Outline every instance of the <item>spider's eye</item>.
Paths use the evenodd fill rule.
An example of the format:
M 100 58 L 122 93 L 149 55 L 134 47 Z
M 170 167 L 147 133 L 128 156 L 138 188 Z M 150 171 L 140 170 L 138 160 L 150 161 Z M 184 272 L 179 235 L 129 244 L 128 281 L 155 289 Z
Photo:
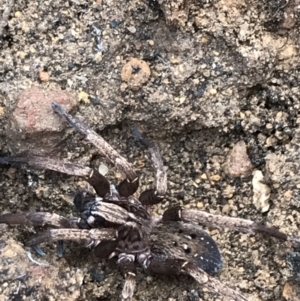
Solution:
M 193 233 L 190 235 L 191 239 L 196 239 L 197 235 Z

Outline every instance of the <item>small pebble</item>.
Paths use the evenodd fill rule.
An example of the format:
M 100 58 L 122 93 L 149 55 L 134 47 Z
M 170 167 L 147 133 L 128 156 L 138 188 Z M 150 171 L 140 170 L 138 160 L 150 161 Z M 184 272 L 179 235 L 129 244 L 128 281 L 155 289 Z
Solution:
M 46 82 L 49 81 L 50 76 L 48 72 L 42 71 L 40 71 L 39 74 L 39 78 L 42 82 Z
M 282 294 L 283 298 L 288 301 L 300 301 L 300 288 L 298 283 L 294 281 L 287 281 L 284 286 Z
M 47 155 L 54 152 L 57 153 L 58 149 L 62 149 L 61 141 L 63 140 L 63 134 L 66 127 L 63 120 L 53 113 L 51 102 L 54 100 L 65 107 L 68 111 L 76 105 L 76 97 L 69 93 L 58 88 L 50 90 L 42 89 L 39 87 L 33 87 L 24 90 L 17 95 L 15 99 L 16 103 L 15 107 L 9 118 L 8 126 L 6 130 L 6 134 L 8 138 L 8 144 L 9 148 L 12 153 L 25 153 L 29 152 L 32 155 Z
M 78 99 L 83 101 L 85 103 L 89 103 L 89 94 L 84 91 L 80 91 L 78 95 Z
M 110 22 L 110 26 L 111 28 L 115 28 L 119 26 L 122 22 L 120 19 L 115 19 Z
M 261 212 L 266 212 L 268 211 L 270 206 L 269 202 L 270 194 L 270 189 L 267 185 L 263 183 L 264 178 L 262 172 L 259 170 L 255 170 L 253 173 L 252 186 L 253 184 L 253 203 L 258 210 L 261 210 Z
M 99 173 L 104 176 L 108 173 L 108 167 L 102 163 L 101 163 L 98 169 Z
M 128 26 L 130 27 L 127 27 L 127 29 L 129 32 L 133 34 L 136 33 L 136 27 L 132 26 Z
M 230 177 L 232 178 L 245 177 L 250 175 L 254 167 L 249 158 L 247 153 L 247 149 L 246 145 L 244 141 L 239 141 L 232 149 L 228 154 L 224 163 L 223 168 L 224 172 Z

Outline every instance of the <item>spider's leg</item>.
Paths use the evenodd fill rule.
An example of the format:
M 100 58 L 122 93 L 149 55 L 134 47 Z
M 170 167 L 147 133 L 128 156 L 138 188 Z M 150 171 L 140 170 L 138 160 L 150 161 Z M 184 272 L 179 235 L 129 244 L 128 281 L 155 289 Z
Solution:
M 181 270 L 191 276 L 200 284 L 205 286 L 211 291 L 215 291 L 215 292 L 229 300 L 240 301 L 247 301 L 248 299 L 246 298 L 241 294 L 237 291 L 224 284 L 217 279 L 209 275 L 200 268 L 194 264 L 190 262 L 186 262 L 181 265 Z
M 149 151 L 153 168 L 155 172 L 155 189 L 150 189 L 145 191 L 141 194 L 139 198 L 140 202 L 144 205 L 151 205 L 156 204 L 162 201 L 167 190 L 167 170 L 163 163 L 163 161 L 159 149 L 157 145 L 151 141 L 145 138 L 143 138 L 141 134 L 137 128 L 133 126 L 132 131 L 135 139 L 142 143 L 145 148 Z
M 69 220 L 59 215 L 54 213 L 42 212 L 35 212 L 27 213 L 21 212 L 19 213 L 11 213 L 0 215 L 0 223 L 5 223 L 11 225 L 15 224 L 20 225 L 42 226 L 46 225 L 58 228 L 71 228 L 72 226 Z M 60 257 L 63 257 L 63 252 L 64 246 L 62 241 L 57 241 L 57 252 Z M 35 246 L 34 249 L 39 256 L 44 256 L 44 253 L 39 247 Z
M 39 169 L 44 169 L 51 170 L 63 173 L 74 176 L 84 177 L 93 187 L 99 196 L 104 197 L 110 190 L 110 185 L 107 179 L 96 170 L 77 163 L 73 163 L 69 161 L 65 160 L 53 159 L 48 157 L 34 156 L 18 156 L 14 156 L 0 157 L 0 164 L 25 164 L 33 167 Z
M 66 240 L 73 241 L 91 241 L 96 244 L 104 240 L 115 240 L 117 237 L 117 233 L 115 229 L 109 228 L 104 229 L 93 229 L 89 230 L 81 229 L 53 229 L 46 231 L 27 242 L 27 246 L 35 246 L 43 242 L 51 240 L 52 241 Z
M 122 292 L 121 297 L 122 297 L 122 301 L 130 301 L 132 300 L 135 289 L 136 283 L 136 268 L 134 263 L 135 257 L 134 255 L 130 255 L 124 253 L 119 255 L 118 264 L 119 268 L 125 279 L 125 283 L 124 283 Z
M 0 215 L 0 223 L 4 223 L 10 225 L 16 224 L 23 225 L 42 226 L 47 225 L 59 228 L 70 228 L 71 226 L 70 222 L 65 218 L 55 213 L 39 212 L 26 213 L 22 212 L 23 213 L 11 213 Z
M 116 225 L 121 225 L 125 223 L 129 220 L 134 220 L 135 222 L 139 222 L 138 218 L 133 214 L 130 213 L 125 209 L 115 204 L 111 203 L 103 202 L 101 198 L 97 198 L 92 193 L 85 191 L 81 191 L 76 194 L 74 200 L 74 204 L 82 219 L 91 227 L 95 228 L 103 225 L 104 221 Z
M 248 300 L 238 292 L 234 290 L 227 286 L 208 274 L 203 270 L 201 268 L 190 262 L 185 261 L 181 259 L 164 259 L 152 257 L 148 263 L 147 271 L 148 270 L 153 273 L 159 274 L 170 275 L 177 275 L 181 273 L 186 273 L 193 277 L 198 283 L 207 287 L 210 291 L 215 292 L 229 300 L 240 301 L 246 301 Z
M 274 237 L 281 240 L 290 242 L 295 247 L 300 248 L 300 237 L 291 236 L 284 233 L 280 231 L 274 227 L 270 227 L 245 219 L 219 215 L 216 215 L 195 209 L 182 209 L 179 207 L 171 207 L 165 211 L 163 217 L 163 221 L 179 221 L 179 220 L 187 222 L 199 223 L 208 227 L 228 228 L 229 229 L 245 233 L 251 233 L 249 234 L 259 233 L 264 234 L 268 236 Z
M 56 102 L 52 102 L 52 106 L 53 110 L 61 116 L 64 117 L 71 126 L 80 133 L 85 136 L 85 138 L 95 146 L 96 146 L 102 155 L 104 156 L 126 175 L 126 179 L 122 182 L 120 184 L 118 188 L 120 195 L 126 197 L 135 193 L 138 188 L 139 183 L 138 178 L 135 172 L 132 167 L 127 160 L 123 157 L 109 144 L 100 136 L 94 131 L 90 129 L 80 122 L 79 120 L 68 113 Z

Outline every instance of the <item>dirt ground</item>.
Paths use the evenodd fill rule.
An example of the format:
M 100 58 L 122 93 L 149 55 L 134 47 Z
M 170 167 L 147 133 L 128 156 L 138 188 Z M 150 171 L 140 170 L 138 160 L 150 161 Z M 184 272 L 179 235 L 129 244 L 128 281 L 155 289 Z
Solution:
M 211 212 L 250 219 L 276 226 L 287 234 L 299 235 L 300 215 L 300 176 L 299 172 L 300 152 L 299 22 L 300 0 L 278 1 L 215 0 L 210 1 L 182 0 L 119 1 L 113 0 L 81 1 L 0 1 L 0 13 L 3 17 L 0 26 L 0 152 L 7 155 L 15 142 L 8 137 L 10 116 L 16 104 L 16 94 L 33 86 L 48 90 L 58 87 L 75 95 L 77 103 L 75 113 L 123 154 L 134 166 L 141 178 L 140 192 L 153 184 L 153 172 L 148 158 L 133 140 L 130 128 L 134 124 L 159 144 L 168 172 L 168 192 L 164 202 L 154 207 L 152 212 L 160 214 L 171 205 L 179 204 Z M 38 229 L 0 225 L 0 300 L 118 300 L 124 282 L 114 262 L 98 262 L 90 250 L 68 242 L 63 259 L 59 258 L 54 244 L 42 244 L 45 257 L 39 257 L 23 245 Z M 224 229 L 207 229 L 219 246 L 225 265 L 218 278 L 238 289 L 252 301 L 300 300 L 300 296 L 287 288 L 298 281 L 300 274 L 299 253 L 280 241 L 259 235 L 242 234 Z M 76 216 L 71 200 L 77 189 L 86 185 L 82 180 L 48 171 L 0 166 L 0 212 L 35 211 L 49 211 L 65 216 Z M 145 274 L 139 269 L 135 300 L 146 301 L 163 300 L 174 301 L 221 300 L 221 297 L 210 293 L 187 276 L 171 277 L 158 277 Z M 230 178 L 224 170 L 223 165 L 229 152 L 240 141 L 245 141 L 254 169 L 262 171 L 264 184 L 271 188 L 267 211 L 253 204 L 252 174 L 245 177 Z M 67 140 L 57 152 L 63 157 L 96 167 L 103 163 L 109 167 L 109 179 L 116 183 L 121 174 L 97 154 L 97 150 L 72 131 L 69 131 Z M 145 62 L 150 71 L 136 67 L 136 74 L 123 75 L 122 69 L 133 57 Z M 38 265 L 27 259 L 29 250 L 35 260 L 45 265 Z M 207 180 L 204 165 L 212 181 Z

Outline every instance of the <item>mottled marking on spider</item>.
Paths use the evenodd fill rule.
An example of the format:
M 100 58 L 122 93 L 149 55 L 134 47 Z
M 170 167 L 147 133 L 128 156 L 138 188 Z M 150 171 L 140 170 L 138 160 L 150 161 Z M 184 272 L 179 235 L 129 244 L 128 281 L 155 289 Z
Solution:
M 242 294 L 219 281 L 211 275 L 219 272 L 223 266 L 222 258 L 215 242 L 209 234 L 198 225 L 225 227 L 247 233 L 260 233 L 277 238 L 284 241 L 288 241 L 296 247 L 300 247 L 300 241 L 298 237 L 289 236 L 272 227 L 267 227 L 249 220 L 216 215 L 195 209 L 186 209 L 175 206 L 167 209 L 162 216 L 152 216 L 148 210 L 149 206 L 161 202 L 165 197 L 167 190 L 167 173 L 160 154 L 158 146 L 150 140 L 144 138 L 137 129 L 133 127 L 133 135 L 149 152 L 155 174 L 155 188 L 141 192 L 139 199 L 135 197 L 139 184 L 139 180 L 132 166 L 114 149 L 102 138 L 77 119 L 65 111 L 63 107 L 56 103 L 52 103 L 53 110 L 62 117 L 77 131 L 98 148 L 99 152 L 127 176 L 121 183 L 116 186 L 110 185 L 107 179 L 96 170 L 80 164 L 62 160 L 36 156 L 12 156 L 0 157 L 0 164 L 27 165 L 35 168 L 52 170 L 83 178 L 95 188 L 96 195 L 88 191 L 79 191 L 73 200 L 79 216 L 77 219 L 64 217 L 57 214 L 44 212 L 16 213 L 9 213 L 0 215 L 0 223 L 40 226 L 48 225 L 52 228 L 31 239 L 27 244 L 37 249 L 37 245 L 50 240 L 60 242 L 66 240 L 85 242 L 87 247 L 93 247 L 95 255 L 101 259 L 116 258 L 120 271 L 124 275 L 125 281 L 121 295 L 122 300 L 132 300 L 135 289 L 136 265 L 140 265 L 145 270 L 153 273 L 171 275 L 183 273 L 190 275 L 199 283 L 229 300 L 247 300 Z

